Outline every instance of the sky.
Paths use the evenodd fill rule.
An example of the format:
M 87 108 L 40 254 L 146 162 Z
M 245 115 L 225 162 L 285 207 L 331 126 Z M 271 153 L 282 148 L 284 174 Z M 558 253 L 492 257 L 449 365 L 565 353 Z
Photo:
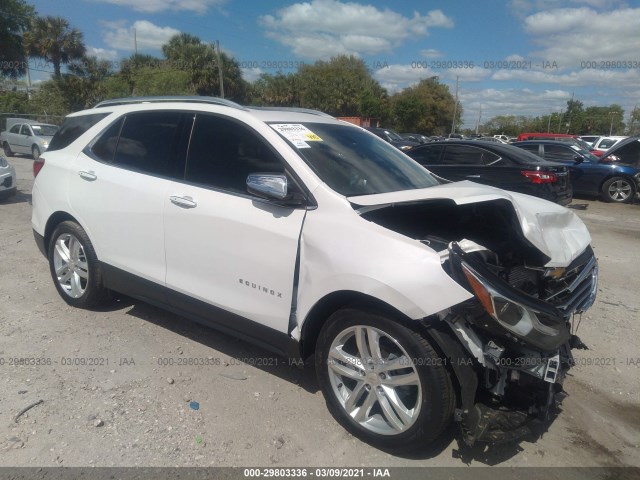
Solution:
M 571 97 L 583 102 L 585 107 L 622 104 L 627 116 L 640 101 L 640 0 L 455 0 L 306 0 L 30 0 L 40 15 L 61 15 L 83 32 L 89 54 L 115 62 L 134 53 L 134 30 L 138 52 L 161 56 L 161 45 L 177 32 L 188 32 L 207 42 L 219 41 L 221 48 L 239 61 L 245 79 L 252 82 L 262 73 L 291 72 L 300 62 L 309 63 L 341 54 L 353 54 L 363 59 L 376 79 L 391 93 L 435 75 L 455 93 L 457 81 L 465 128 L 474 128 L 479 118 L 483 123 L 495 115 L 537 116 L 562 111 Z M 49 73 L 33 72 L 36 79 L 45 79 Z

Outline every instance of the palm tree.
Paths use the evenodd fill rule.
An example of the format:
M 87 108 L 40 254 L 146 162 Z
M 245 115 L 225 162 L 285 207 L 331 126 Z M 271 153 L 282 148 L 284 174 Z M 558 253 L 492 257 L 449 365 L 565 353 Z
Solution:
M 83 35 L 77 28 L 71 28 L 67 20 L 61 17 L 51 16 L 37 17 L 32 20 L 30 28 L 23 36 L 26 50 L 32 56 L 41 58 L 53 64 L 54 70 L 54 77 L 59 79 L 61 75 L 61 65 L 83 57 L 86 50 L 83 40 Z

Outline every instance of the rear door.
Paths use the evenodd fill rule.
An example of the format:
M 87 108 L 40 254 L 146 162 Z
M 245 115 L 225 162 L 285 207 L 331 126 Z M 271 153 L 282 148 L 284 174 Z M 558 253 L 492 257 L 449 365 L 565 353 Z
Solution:
M 184 181 L 174 181 L 165 193 L 164 237 L 166 246 L 166 286 L 179 294 L 172 296 L 171 301 L 177 307 L 201 317 L 214 306 L 283 333 L 288 333 L 299 239 L 306 209 L 281 206 L 247 194 L 246 181 L 248 173 L 276 173 L 289 175 L 289 188 L 296 188 L 286 165 L 273 148 L 255 130 L 227 116 L 197 113 L 190 141 Z M 219 314 L 213 320 L 251 336 L 260 335 L 255 331 L 247 330 L 235 317 Z
M 191 125 L 183 113 L 176 111 L 153 111 L 132 113 L 119 118 L 77 157 L 70 187 L 71 202 L 94 243 L 99 259 L 111 268 L 107 268 L 113 282 L 134 280 L 127 273 L 163 286 L 165 281 L 165 261 L 163 211 L 173 178 L 183 174 L 186 145 Z M 162 289 L 139 290 L 140 284 L 134 282 L 128 290 L 130 294 L 153 299 L 164 300 Z

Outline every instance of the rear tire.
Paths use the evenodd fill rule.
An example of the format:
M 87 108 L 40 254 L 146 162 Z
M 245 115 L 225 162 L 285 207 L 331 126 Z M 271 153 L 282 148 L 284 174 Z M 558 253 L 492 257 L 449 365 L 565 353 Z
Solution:
M 636 188 L 633 181 L 626 177 L 612 177 L 603 184 L 602 189 L 602 197 L 605 202 L 612 203 L 628 203 L 632 201 L 636 193 Z
M 392 450 L 411 450 L 423 447 L 437 440 L 451 422 L 455 403 L 455 393 L 445 366 L 447 362 L 438 355 L 428 340 L 396 319 L 372 312 L 350 308 L 337 311 L 327 321 L 320 332 L 316 349 L 316 366 L 318 380 L 330 412 L 339 423 L 353 435 L 374 446 Z
M 104 304 L 109 298 L 109 291 L 105 288 L 102 270 L 96 256 L 95 251 L 85 231 L 76 223 L 72 221 L 66 221 L 61 223 L 55 228 L 48 246 L 48 256 L 50 267 L 50 271 L 54 284 L 60 295 L 69 305 L 80 308 L 93 308 Z
M 6 156 L 13 156 L 13 153 L 8 143 L 8 142 L 5 141 L 3 145 L 3 150 Z
M 36 145 L 35 144 L 32 148 L 32 156 L 34 160 L 38 160 L 40 156 L 41 153 L 39 147 Z

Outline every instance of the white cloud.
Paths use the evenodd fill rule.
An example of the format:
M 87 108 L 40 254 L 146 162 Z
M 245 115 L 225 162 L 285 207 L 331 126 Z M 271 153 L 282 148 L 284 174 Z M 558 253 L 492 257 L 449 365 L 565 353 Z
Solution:
M 176 11 L 180 10 L 187 11 L 191 11 L 200 14 L 205 14 L 211 7 L 220 7 L 227 0 L 92 0 L 95 1 L 129 7 L 137 11 L 148 13 L 155 13 L 170 10 Z
M 556 61 L 561 68 L 579 68 L 582 62 L 595 60 L 614 61 L 637 61 L 637 53 L 640 42 L 640 8 L 627 8 L 604 12 L 600 12 L 588 7 L 549 10 L 533 14 L 524 19 L 524 30 L 533 36 L 533 41 L 542 47 L 540 51 L 532 52 L 533 55 L 547 61 Z
M 257 80 L 264 71 L 258 67 L 255 67 L 251 68 L 241 68 L 242 76 L 245 81 L 252 83 Z
M 118 59 L 118 52 L 115 50 L 110 50 L 91 46 L 87 46 L 86 50 L 88 56 L 94 56 L 101 60 L 113 61 Z
M 520 81 L 538 84 L 553 84 L 576 87 L 591 86 L 614 86 L 618 88 L 631 87 L 637 87 L 640 83 L 640 70 L 619 70 L 584 69 L 565 73 L 557 73 L 552 70 L 548 71 L 512 70 L 500 70 L 494 73 L 491 77 L 492 80 L 503 81 Z
M 171 27 L 161 27 L 145 20 L 139 20 L 130 25 L 120 22 L 102 23 L 106 29 L 103 33 L 103 39 L 106 44 L 113 49 L 119 50 L 130 51 L 134 51 L 134 30 L 136 39 L 138 51 L 151 50 L 158 50 L 173 36 L 181 32 Z
M 444 54 L 441 52 L 435 49 L 425 49 L 420 51 L 420 55 L 425 58 L 433 59 L 442 57 Z
M 511 62 L 521 62 L 526 61 L 525 57 L 522 56 L 517 54 L 513 54 L 506 57 L 505 58 L 506 61 Z
M 466 127 L 470 127 L 475 125 L 480 107 L 482 105 L 482 123 L 495 116 L 507 114 L 512 115 L 536 116 L 548 114 L 552 111 L 558 112 L 566 108 L 566 103 L 571 97 L 571 92 L 564 90 L 546 90 L 542 91 L 525 88 L 519 89 L 496 89 L 492 88 L 482 89 L 471 89 L 465 88 L 460 90 L 459 97 L 464 109 L 464 115 L 463 120 Z
M 382 10 L 370 5 L 334 0 L 312 0 L 311 2 L 297 3 L 281 9 L 274 15 L 266 15 L 259 18 L 260 24 L 267 29 L 268 36 L 285 45 L 290 47 L 295 54 L 303 58 L 325 58 L 340 54 L 368 55 L 388 52 L 410 38 L 429 35 L 430 28 L 451 28 L 454 22 L 440 10 L 432 10 L 423 15 L 417 12 L 411 17 L 406 17 L 389 9 Z
M 440 75 L 437 72 L 428 68 L 417 68 L 411 65 L 392 64 L 384 68 L 378 69 L 373 72 L 374 78 L 391 94 L 395 93 L 409 86 L 416 84 L 421 80 Z

